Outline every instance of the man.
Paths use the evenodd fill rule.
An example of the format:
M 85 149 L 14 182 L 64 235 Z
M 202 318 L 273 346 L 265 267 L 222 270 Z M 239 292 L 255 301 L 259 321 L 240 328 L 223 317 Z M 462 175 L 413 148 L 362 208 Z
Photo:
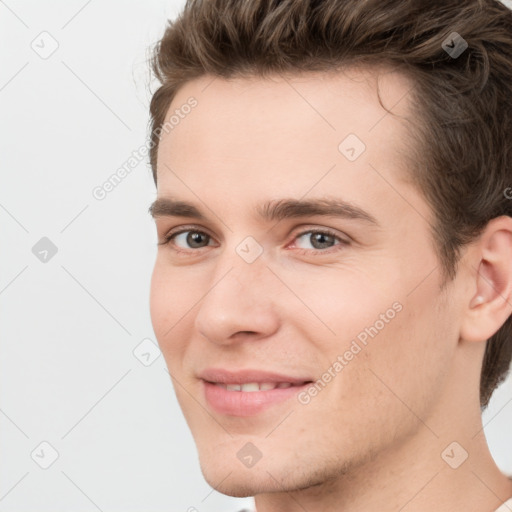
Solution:
M 196 442 L 203 476 L 212 487 L 229 496 L 254 496 L 257 512 L 297 511 L 398 512 L 500 512 L 512 510 L 512 482 L 494 463 L 483 433 L 481 413 L 509 369 L 512 351 L 512 13 L 497 1 L 341 0 L 190 0 L 156 47 L 153 66 L 161 85 L 152 98 L 151 162 L 158 195 L 150 210 L 156 222 L 159 246 L 151 285 L 151 313 L 154 330 L 172 378 L 177 398 Z

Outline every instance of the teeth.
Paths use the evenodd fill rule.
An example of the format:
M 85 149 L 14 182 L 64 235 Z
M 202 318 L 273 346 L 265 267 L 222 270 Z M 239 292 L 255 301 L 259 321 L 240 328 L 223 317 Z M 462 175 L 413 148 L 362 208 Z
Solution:
M 246 392 L 250 392 L 259 391 L 259 384 L 257 383 L 249 383 L 241 385 L 241 391 Z
M 276 387 L 276 383 L 261 383 L 259 387 L 261 391 L 270 390 L 274 389 Z
M 234 384 L 230 384 L 216 383 L 216 385 L 220 386 L 229 391 L 238 391 L 249 392 L 264 391 L 271 390 L 277 388 L 288 388 L 293 385 L 290 383 L 283 382 L 281 383 L 254 383 Z

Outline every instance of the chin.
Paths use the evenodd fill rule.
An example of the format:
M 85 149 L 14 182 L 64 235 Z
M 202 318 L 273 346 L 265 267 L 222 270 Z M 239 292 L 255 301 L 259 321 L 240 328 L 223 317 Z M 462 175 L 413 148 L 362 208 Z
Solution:
M 251 467 L 247 467 L 236 455 L 244 443 L 236 442 L 230 442 L 207 447 L 203 446 L 198 449 L 200 466 L 203 477 L 210 486 L 223 494 L 234 497 L 252 497 L 257 494 L 282 490 L 280 483 L 289 471 L 286 471 L 282 460 L 280 466 L 277 458 L 264 456 Z
M 256 469 L 241 469 L 233 465 L 233 467 L 228 467 L 224 464 L 220 465 L 214 461 L 209 461 L 207 464 L 201 461 L 200 465 L 202 474 L 207 483 L 218 492 L 228 496 L 240 498 L 251 497 L 261 493 L 270 492 L 277 490 L 277 484 L 263 469 L 264 477 L 261 469 L 257 474 L 255 473 Z
M 311 489 L 318 486 L 322 488 L 336 473 L 333 468 L 328 469 L 322 463 L 316 470 L 312 469 L 306 472 L 302 468 L 307 467 L 314 468 L 314 464 L 310 465 L 294 460 L 288 460 L 284 457 L 263 458 L 250 468 L 245 467 L 236 457 L 230 457 L 225 447 L 216 446 L 213 450 L 209 448 L 208 453 L 200 453 L 200 466 L 203 477 L 212 488 L 225 495 L 238 498 L 253 497 L 260 494 Z M 336 471 L 341 470 L 337 466 Z

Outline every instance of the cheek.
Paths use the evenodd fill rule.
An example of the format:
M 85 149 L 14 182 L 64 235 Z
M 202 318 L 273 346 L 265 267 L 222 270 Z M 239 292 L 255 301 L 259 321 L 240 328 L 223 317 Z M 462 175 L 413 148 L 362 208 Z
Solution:
M 168 290 L 162 271 L 162 267 L 157 261 L 153 269 L 150 286 L 150 313 L 153 329 L 159 342 L 162 338 L 165 319 L 166 317 L 165 312 L 167 308 L 166 297 Z
M 360 274 L 348 276 L 337 282 L 327 280 L 320 296 L 317 288 L 303 283 L 301 288 L 304 301 L 335 334 L 318 335 L 318 321 L 309 322 L 305 319 L 301 322 L 309 340 L 315 341 L 317 351 L 322 353 L 322 370 L 327 371 L 342 355 L 343 367 L 337 374 L 336 383 L 332 388 L 336 396 L 335 403 L 349 402 L 373 404 L 376 409 L 404 407 L 402 401 L 411 407 L 419 402 L 419 408 L 428 407 L 440 393 L 457 340 L 449 308 L 441 310 L 438 306 L 440 299 L 435 280 L 427 281 L 412 293 L 413 285 L 408 286 L 407 281 L 381 282 L 378 290 L 373 281 Z
M 289 318 L 291 324 L 302 325 L 310 340 L 317 340 L 327 350 L 331 347 L 340 350 L 359 334 L 364 338 L 365 329 L 378 322 L 379 332 L 384 326 L 379 316 L 389 310 L 387 320 L 399 315 L 392 305 L 400 299 L 400 295 L 390 287 L 386 288 L 383 284 L 378 282 L 382 277 L 375 271 L 353 261 L 345 261 L 343 265 L 338 265 L 334 268 L 314 270 L 316 272 L 307 272 L 296 270 L 294 275 L 285 276 L 287 282 L 293 282 L 299 300 L 281 300 L 279 304 L 280 308 L 286 308 L 285 318 Z
M 178 351 L 180 347 L 179 340 L 184 338 L 179 333 L 185 323 L 187 313 L 194 303 L 190 297 L 191 292 L 180 277 L 180 273 L 171 269 L 157 258 L 152 275 L 150 289 L 150 313 L 153 329 L 165 359 L 171 351 Z
M 374 338 L 368 338 L 367 346 L 363 349 L 364 357 L 358 359 L 362 363 L 355 371 L 357 384 L 353 388 L 354 394 L 372 403 L 375 410 L 380 409 L 384 415 L 389 417 L 390 411 L 408 423 L 416 421 L 409 408 L 421 418 L 427 418 L 443 392 L 456 340 L 450 333 L 448 325 L 449 312 L 440 313 L 437 306 L 439 298 L 434 289 L 425 289 L 423 294 L 403 296 L 400 301 L 402 309 Z

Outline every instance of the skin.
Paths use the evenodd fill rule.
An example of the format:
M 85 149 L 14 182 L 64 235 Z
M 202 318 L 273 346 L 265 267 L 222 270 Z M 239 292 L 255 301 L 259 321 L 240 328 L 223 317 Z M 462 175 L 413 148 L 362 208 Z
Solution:
M 430 233 L 432 212 L 420 193 L 405 180 L 408 125 L 399 117 L 389 114 L 378 104 L 376 70 L 355 69 L 332 73 L 227 80 L 205 76 L 183 85 L 172 102 L 169 113 L 194 96 L 199 104 L 171 132 L 162 134 L 158 153 L 157 198 L 175 198 L 198 206 L 208 220 L 160 215 L 155 217 L 159 243 L 174 227 L 207 233 L 199 246 L 187 244 L 186 234 L 159 246 L 151 284 L 150 308 L 154 330 L 172 378 L 177 398 L 195 440 L 204 477 L 219 492 L 233 496 L 254 496 L 257 512 L 298 511 L 451 511 L 491 512 L 512 495 L 512 484 L 494 464 L 484 437 L 479 402 L 479 378 L 486 339 L 496 332 L 512 312 L 512 218 L 493 219 L 479 239 L 465 248 L 456 278 L 442 289 L 442 274 Z M 398 301 L 403 309 L 306 405 L 293 398 L 247 419 L 215 413 L 206 403 L 197 373 L 207 367 L 254 368 L 319 379 L 350 346 L 352 341 Z M 341 198 L 366 210 L 378 220 L 378 227 L 362 220 L 315 216 L 267 222 L 258 218 L 254 207 L 265 200 L 327 198 Z M 400 74 L 378 70 L 382 101 L 399 116 L 408 115 L 410 82 Z M 366 150 L 352 163 L 337 148 L 350 132 L 365 142 Z M 235 249 L 249 235 L 264 249 L 262 255 L 249 265 Z M 263 454 L 251 469 L 241 463 L 236 453 L 249 441 Z M 455 470 L 440 456 L 454 440 L 461 446 L 448 454 L 459 460 L 466 451 L 469 457 Z M 323 248 L 315 244 L 315 230 L 327 228 L 341 239 L 329 238 Z

